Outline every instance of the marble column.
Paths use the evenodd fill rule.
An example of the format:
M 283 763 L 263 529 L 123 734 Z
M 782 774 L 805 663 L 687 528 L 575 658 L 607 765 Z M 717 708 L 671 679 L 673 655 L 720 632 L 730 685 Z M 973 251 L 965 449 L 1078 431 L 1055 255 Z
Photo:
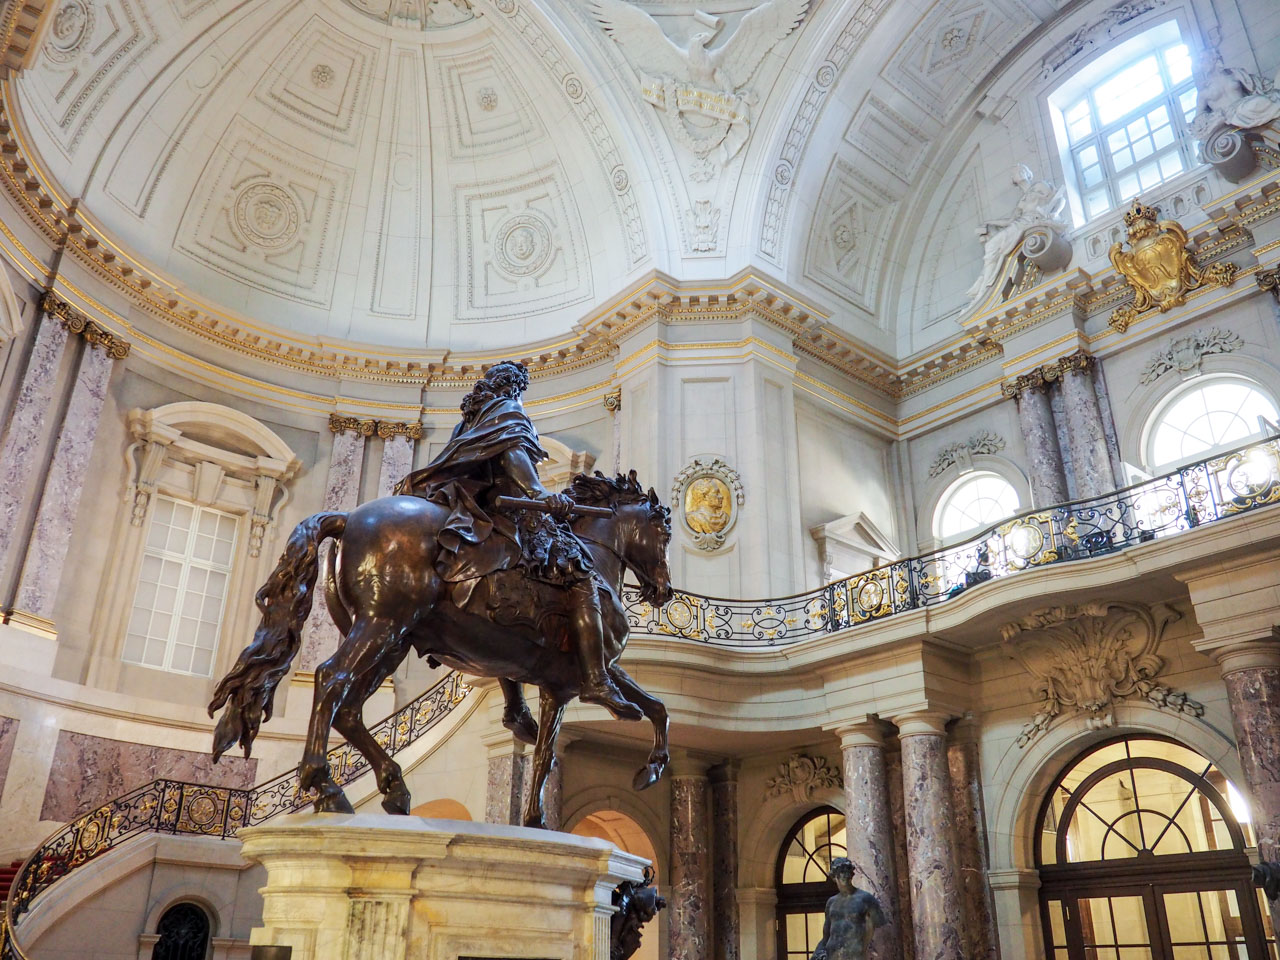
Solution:
M 350 511 L 357 505 L 366 436 L 361 430 L 347 428 L 335 418 L 329 425 L 334 434 L 322 511 Z M 338 631 L 328 615 L 322 591 L 318 589 L 311 613 L 304 628 L 302 646 L 296 661 L 298 670 L 312 672 L 336 650 L 340 639 Z M 322 577 L 331 543 L 327 541 L 321 546 L 320 555 Z
M 1076 498 L 1083 498 L 1104 495 L 1116 489 L 1102 416 L 1092 376 L 1092 357 L 1065 358 L 1061 379 L 1064 416 L 1077 485 Z
M 738 763 L 734 761 L 717 766 L 710 771 L 712 848 L 712 955 L 715 960 L 740 960 L 740 926 L 737 899 L 738 857 Z
M 903 960 L 893 837 L 882 726 L 879 721 L 869 720 L 836 730 L 841 740 L 846 811 L 846 840 L 849 857 L 855 865 L 855 883 L 875 896 L 883 908 L 888 923 L 876 932 L 870 947 L 871 960 Z
M 381 461 L 378 486 L 379 496 L 389 496 L 397 483 L 410 472 L 413 456 L 413 438 L 402 434 L 396 434 L 385 437 Z
M 710 866 L 708 855 L 708 781 L 705 769 L 690 761 L 677 759 L 671 767 L 671 874 L 669 880 L 670 894 L 668 898 L 669 954 L 671 960 L 711 960 L 708 945 L 708 874 Z
M 40 498 L 35 524 L 22 572 L 14 608 L 46 620 L 53 620 L 53 607 L 67 555 L 93 448 L 98 431 L 114 360 L 105 348 L 86 344 Z
M 488 759 L 488 768 L 486 791 L 485 821 L 490 823 L 519 825 L 522 821 L 522 803 L 525 790 L 528 757 L 513 748 L 499 753 L 491 753 Z
M 1018 419 L 1027 455 L 1033 506 L 1038 508 L 1066 502 L 1069 498 L 1062 458 L 1048 394 L 1044 387 L 1026 386 L 1016 396 Z
M 1280 861 L 1280 645 L 1272 638 L 1215 651 L 1223 674 L 1237 747 L 1251 804 L 1252 824 L 1257 840 L 1259 859 L 1263 861 Z M 1273 910 L 1273 923 L 1280 935 L 1280 911 Z
M 965 920 L 965 955 L 968 960 L 998 960 L 999 954 L 992 893 L 988 879 L 989 862 L 976 725 L 972 719 L 966 717 L 955 725 L 947 755 L 956 825 L 957 853 Z
M 897 919 L 903 956 L 903 960 L 915 960 L 914 931 L 911 920 L 912 915 L 910 885 L 910 874 L 907 851 L 907 838 L 903 792 L 902 760 L 899 742 L 891 739 L 886 745 L 885 756 L 888 800 L 891 817 L 897 901 Z
M 897 718 L 902 755 L 903 785 L 916 960 L 966 960 L 964 949 L 964 910 L 956 858 L 955 823 L 947 760 L 945 715 L 924 711 Z
M 54 317 L 43 314 L 0 453 L 0 577 L 21 562 L 21 556 L 10 556 L 23 529 L 20 519 L 21 508 L 32 496 L 35 477 L 42 471 L 40 452 L 43 439 L 50 431 L 50 412 L 56 408 L 56 390 L 59 366 L 69 335 L 65 327 Z

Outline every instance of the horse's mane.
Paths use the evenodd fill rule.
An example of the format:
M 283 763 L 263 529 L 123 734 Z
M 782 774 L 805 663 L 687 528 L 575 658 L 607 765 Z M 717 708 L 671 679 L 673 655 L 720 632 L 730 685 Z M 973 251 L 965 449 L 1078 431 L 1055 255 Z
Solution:
M 575 502 L 596 506 L 611 506 L 616 504 L 648 502 L 650 509 L 650 519 L 662 523 L 670 532 L 670 509 L 661 502 L 653 488 L 646 491 L 639 482 L 635 470 L 625 474 L 619 474 L 611 480 L 598 470 L 593 475 L 579 474 L 573 478 L 566 492 Z

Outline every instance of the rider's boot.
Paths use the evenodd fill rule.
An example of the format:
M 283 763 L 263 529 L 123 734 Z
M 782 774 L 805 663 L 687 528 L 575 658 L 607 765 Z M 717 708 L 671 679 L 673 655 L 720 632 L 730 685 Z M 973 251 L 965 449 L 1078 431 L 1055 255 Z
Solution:
M 640 720 L 644 716 L 639 707 L 627 700 L 618 689 L 608 674 L 604 660 L 603 643 L 603 627 L 595 584 L 589 579 L 573 587 L 574 607 L 570 620 L 570 634 L 579 659 L 582 678 L 582 687 L 578 697 L 580 701 L 604 706 L 617 718 L 623 720 Z

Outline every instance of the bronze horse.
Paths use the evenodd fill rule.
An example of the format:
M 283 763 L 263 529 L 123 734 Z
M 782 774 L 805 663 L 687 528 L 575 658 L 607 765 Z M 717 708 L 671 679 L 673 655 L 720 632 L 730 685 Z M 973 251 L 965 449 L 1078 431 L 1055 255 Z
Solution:
M 370 501 L 349 512 L 319 512 L 297 524 L 274 571 L 255 597 L 262 619 L 253 639 L 215 691 L 209 716 L 227 704 L 214 732 L 214 760 L 238 741 L 248 756 L 261 722 L 271 719 L 274 692 L 300 647 L 302 628 L 310 612 L 319 571 L 318 552 L 322 540 L 335 538 L 326 573 L 326 600 L 330 614 L 345 638 L 336 652 L 317 669 L 312 713 L 300 774 L 301 790 L 316 790 L 316 811 L 352 812 L 351 805 L 331 775 L 325 758 L 331 725 L 370 761 L 387 812 L 407 815 L 411 799 L 398 765 L 363 725 L 362 706 L 412 650 L 468 674 L 499 678 L 508 700 L 507 723 L 524 740 L 536 738 L 532 782 L 523 817 L 526 826 L 545 826 L 542 792 L 555 760 L 553 751 L 564 711 L 582 685 L 576 656 L 563 645 L 564 591 L 528 578 L 517 568 L 482 577 L 460 607 L 454 602 L 459 591 L 436 574 L 437 537 L 449 510 L 417 496 L 389 496 Z M 632 785 L 641 790 L 660 780 L 668 761 L 668 715 L 661 701 L 645 692 L 617 663 L 630 635 L 621 596 L 624 574 L 629 569 L 641 584 L 642 598 L 658 606 L 672 595 L 666 554 L 671 534 L 669 512 L 651 488 L 646 494 L 633 473 L 615 478 L 578 476 L 567 492 L 576 502 L 608 516 L 576 516 L 571 527 L 587 547 L 604 586 L 600 591 L 606 664 L 613 682 L 652 721 L 655 741 L 645 766 L 638 771 Z M 530 683 L 540 687 L 540 725 L 530 723 L 518 684 Z

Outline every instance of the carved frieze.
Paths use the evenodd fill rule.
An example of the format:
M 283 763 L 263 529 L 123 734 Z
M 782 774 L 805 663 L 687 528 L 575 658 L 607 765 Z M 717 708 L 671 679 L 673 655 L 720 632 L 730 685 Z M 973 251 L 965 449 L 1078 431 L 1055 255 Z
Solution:
M 724 546 L 727 537 L 736 522 L 740 506 L 744 503 L 745 495 L 740 475 L 719 458 L 695 458 L 673 479 L 672 502 L 678 505 L 686 531 L 698 549 L 714 552 Z
M 1199 372 L 1203 358 L 1208 355 L 1234 352 L 1244 345 L 1242 338 L 1232 331 L 1210 326 L 1187 335 L 1171 340 L 1166 347 L 1153 353 L 1140 375 L 1140 382 L 1144 384 L 1152 383 L 1165 373 L 1176 370 L 1185 376 Z
M 1134 302 L 1119 307 L 1112 314 L 1108 324 L 1123 333 L 1141 313 L 1153 308 L 1163 312 L 1185 303 L 1189 292 L 1207 284 L 1226 286 L 1234 282 L 1237 267 L 1229 263 L 1218 263 L 1206 268 L 1201 267 L 1189 246 L 1189 238 L 1184 228 L 1176 221 L 1159 219 L 1160 208 L 1146 206 L 1136 199 L 1124 216 L 1129 249 L 1119 242 L 1112 245 L 1109 255 L 1112 265 L 1134 293 Z
M 951 444 L 939 451 L 929 470 L 929 477 L 935 478 L 957 463 L 962 463 L 974 454 L 985 455 L 996 454 L 1005 448 L 1005 441 L 1003 437 L 989 431 L 982 431 L 963 441 Z
M 1204 705 L 1158 681 L 1166 661 L 1156 653 L 1168 625 L 1181 617 L 1174 609 L 1162 605 L 1154 609 L 1133 602 L 1105 601 L 1084 604 L 1047 607 L 1001 627 L 1004 649 L 1034 677 L 1033 693 L 1040 703 L 1037 713 L 1023 728 L 1016 743 L 1024 748 L 1065 712 L 1085 714 L 1088 729 L 1108 728 L 1114 724 L 1114 706 L 1123 699 L 1140 698 L 1158 707 L 1197 717 L 1204 715 Z
M 777 775 L 766 780 L 765 800 L 790 795 L 797 804 L 810 801 L 815 790 L 843 788 L 843 778 L 840 770 L 828 763 L 825 758 L 796 753 L 779 764 Z

